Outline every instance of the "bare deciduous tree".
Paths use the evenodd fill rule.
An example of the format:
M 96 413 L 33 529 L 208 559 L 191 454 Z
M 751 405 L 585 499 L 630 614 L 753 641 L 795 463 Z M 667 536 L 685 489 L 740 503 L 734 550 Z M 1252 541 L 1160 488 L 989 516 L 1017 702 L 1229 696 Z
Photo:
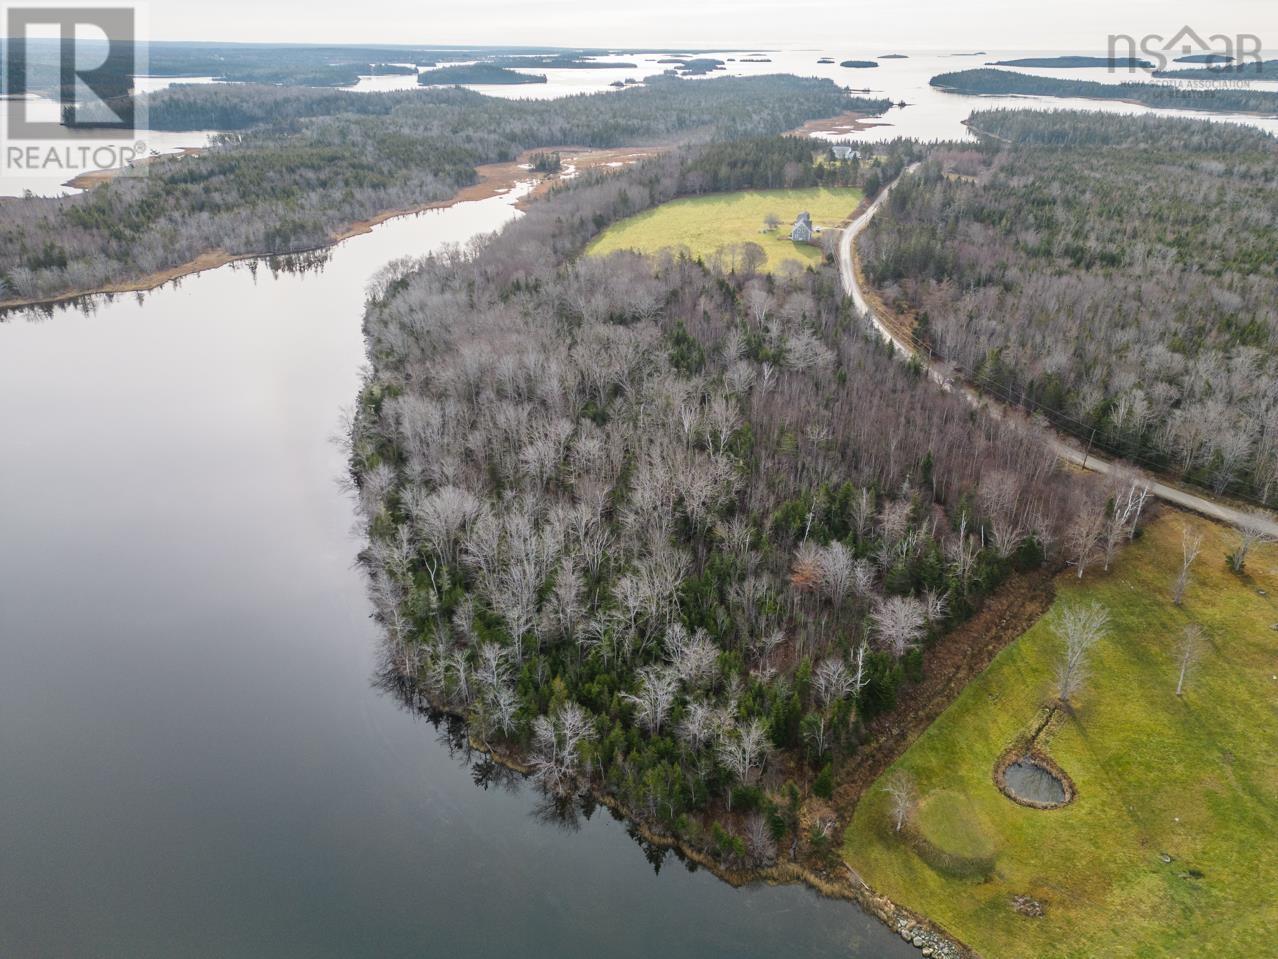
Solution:
M 1066 545 L 1073 557 L 1077 572 L 1077 578 L 1081 579 L 1087 566 L 1092 560 L 1106 524 L 1106 516 L 1103 512 L 1089 505 L 1085 505 L 1066 530 Z
M 1177 607 L 1182 604 L 1190 579 L 1190 571 L 1201 550 L 1203 539 L 1203 534 L 1187 525 L 1182 528 L 1182 561 L 1173 584 L 1173 602 Z
M 775 863 L 777 852 L 776 843 L 771 833 L 767 819 L 762 814 L 753 813 L 747 821 L 745 838 L 747 850 L 752 859 L 761 866 L 768 866 Z
M 827 708 L 834 703 L 845 698 L 852 693 L 854 686 L 854 677 L 843 660 L 836 658 L 829 658 L 821 662 L 813 672 L 812 683 L 818 701 L 823 708 Z
M 1185 627 L 1179 649 L 1178 664 L 1178 677 L 1176 689 L 1176 695 L 1181 697 L 1188 677 L 1200 656 L 1205 635 L 1201 626 L 1197 624 L 1190 624 Z
M 577 704 L 570 702 L 565 704 L 552 716 L 538 716 L 533 725 L 533 740 L 529 758 L 533 778 L 550 794 L 563 797 L 573 794 L 578 787 L 581 759 L 580 746 L 593 737 L 593 730 L 586 712 Z
M 854 586 L 854 557 L 843 543 L 834 541 L 820 551 L 817 561 L 821 590 L 837 609 Z
M 832 729 L 829 720 L 825 713 L 815 714 L 804 721 L 803 728 L 803 737 L 814 754 L 819 757 L 824 757 L 832 745 Z
M 1085 681 L 1087 668 L 1086 659 L 1088 652 L 1107 631 L 1109 618 L 1108 612 L 1097 603 L 1068 605 L 1058 612 L 1054 629 L 1065 642 L 1064 654 L 1058 664 L 1056 674 L 1058 695 L 1061 703 L 1068 705 L 1077 694 Z
M 717 730 L 717 715 L 714 709 L 701 700 L 694 699 L 689 702 L 676 731 L 678 739 L 695 751 L 699 751 L 711 742 Z
M 482 507 L 480 500 L 467 490 L 452 486 L 442 488 L 423 496 L 414 494 L 410 498 L 408 506 L 419 534 L 430 549 L 449 561 L 455 559 L 455 545 L 466 526 L 480 514 Z
M 898 659 L 915 646 L 925 633 L 927 620 L 926 611 L 923 603 L 915 597 L 893 596 L 876 604 L 871 614 L 871 619 L 876 633 L 884 647 Z
M 719 761 L 740 784 L 749 785 L 755 773 L 761 769 L 766 757 L 767 743 L 766 727 L 762 721 L 756 718 L 737 730 L 724 729 L 720 732 L 717 753 Z M 731 797 L 729 792 L 729 809 Z
M 705 631 L 701 629 L 690 635 L 683 625 L 675 622 L 667 632 L 665 644 L 666 657 L 675 678 L 690 688 L 697 689 L 705 686 L 712 681 L 717 672 L 719 651 Z
M 1269 525 L 1264 517 L 1252 515 L 1245 517 L 1234 526 L 1240 537 L 1238 545 L 1229 557 L 1229 563 L 1232 570 L 1237 573 L 1241 573 L 1245 566 L 1246 560 L 1251 550 L 1258 545 L 1275 542 L 1275 538 L 1269 530 Z
M 946 546 L 951 569 L 962 587 L 965 595 L 970 584 L 978 553 L 977 546 L 968 534 L 966 513 L 960 520 L 959 532 Z
M 662 725 L 669 712 L 675 697 L 675 678 L 665 669 L 654 667 L 647 667 L 639 671 L 639 688 L 637 693 L 622 693 L 620 698 L 636 706 L 636 717 L 641 727 L 654 735 L 660 735 Z
M 888 779 L 883 787 L 889 796 L 891 815 L 895 832 L 899 832 L 911 816 L 917 802 L 917 789 L 914 778 L 904 770 L 897 770 Z
M 1134 534 L 1139 517 L 1149 494 L 1149 485 L 1132 472 L 1115 468 L 1114 474 L 1115 484 L 1109 510 L 1104 522 L 1104 570 L 1109 570 L 1119 544 L 1125 539 L 1130 539 Z
M 870 530 L 876 511 L 875 497 L 868 488 L 860 488 L 852 500 L 851 511 L 851 517 L 858 540 L 864 539 L 866 535 Z

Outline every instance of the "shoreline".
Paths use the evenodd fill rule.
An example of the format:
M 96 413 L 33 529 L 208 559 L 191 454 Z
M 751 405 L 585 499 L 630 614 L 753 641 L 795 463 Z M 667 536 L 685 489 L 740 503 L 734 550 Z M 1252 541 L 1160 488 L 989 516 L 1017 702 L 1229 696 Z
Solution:
M 937 959 L 982 959 L 979 953 L 935 922 L 872 889 L 843 854 L 842 837 L 866 791 L 997 656 L 1045 613 L 1054 598 L 1054 574 L 1038 570 L 1014 575 L 967 620 L 925 653 L 925 679 L 904 692 L 895 710 L 870 722 L 867 741 L 858 753 L 860 760 L 839 778 L 832 800 L 820 802 L 823 808 L 837 817 L 838 864 L 833 875 L 802 861 L 779 861 L 769 866 L 732 868 L 677 836 L 656 830 L 591 781 L 585 792 L 621 817 L 644 840 L 698 864 L 734 888 L 760 882 L 769 884 L 802 883 L 824 897 L 851 901 L 928 956 Z M 526 776 L 532 771 L 520 756 L 483 741 L 474 734 L 463 712 L 439 702 L 415 684 L 405 682 L 414 709 L 454 718 L 465 724 L 469 746 L 506 768 Z M 706 821 L 724 821 L 712 815 Z
M 800 136 L 805 135 L 814 139 L 821 139 L 825 137 L 845 137 L 892 124 L 878 117 L 855 111 L 847 111 L 836 116 L 811 120 L 785 135 Z
M 583 792 L 618 816 L 644 841 L 656 847 L 673 851 L 682 859 L 693 862 L 735 889 L 758 883 L 770 885 L 803 884 L 820 896 L 852 903 L 920 951 L 923 956 L 938 959 L 982 959 L 980 954 L 927 918 L 904 907 L 874 890 L 840 854 L 839 861 L 847 876 L 824 876 L 800 861 L 779 861 L 769 866 L 731 868 L 676 836 L 655 830 L 592 782 Z M 517 755 L 500 750 L 475 736 L 462 712 L 434 701 L 425 691 L 413 686 L 414 708 L 424 713 L 451 717 L 465 724 L 467 741 L 470 747 L 499 765 L 525 777 L 529 777 L 532 768 Z
M 159 161 L 180 160 L 189 157 L 197 157 L 205 151 L 206 147 L 183 147 L 174 152 L 155 156 L 145 156 L 136 160 L 134 165 L 127 167 L 85 171 L 66 181 L 61 185 L 74 189 L 86 191 L 126 174 L 136 166 L 144 166 L 153 164 Z
M 1150 104 L 1142 100 L 1125 97 L 1093 97 L 1065 94 L 1018 93 L 978 93 L 942 85 L 933 85 L 933 89 L 952 95 L 985 98 L 1014 98 L 1045 101 L 1060 100 L 1088 101 L 1098 103 L 1121 103 L 1152 111 L 1176 111 L 1187 114 L 1201 114 L 1207 117 L 1217 116 L 1262 119 L 1274 119 L 1276 115 L 1272 112 L 1222 109 L 1217 107 L 1170 106 Z M 1088 108 L 1075 106 L 1067 109 L 1085 112 Z M 1183 118 L 1197 120 L 1198 116 L 1189 116 Z M 965 127 L 968 121 L 961 121 Z
M 344 241 L 371 232 L 374 227 L 389 220 L 505 195 L 522 183 L 532 181 L 533 187 L 516 201 L 515 207 L 526 211 L 528 203 L 544 195 L 555 185 L 584 171 L 604 166 L 625 166 L 659 154 L 669 148 L 662 146 L 634 146 L 613 148 L 588 148 L 566 147 L 540 148 L 523 151 L 516 160 L 476 166 L 477 181 L 460 189 L 448 198 L 379 212 L 341 228 L 324 243 L 307 249 L 284 252 L 263 251 L 232 253 L 222 250 L 205 251 L 187 261 L 140 277 L 52 295 L 0 301 L 0 312 L 58 305 L 90 296 L 148 292 L 183 278 L 242 261 L 303 254 L 331 248 Z M 563 168 L 559 173 L 543 174 L 532 170 L 526 165 L 533 153 L 561 153 Z M 109 182 L 123 171 L 117 169 L 81 174 L 66 184 L 87 189 Z M 198 155 L 199 148 L 188 148 L 175 156 Z

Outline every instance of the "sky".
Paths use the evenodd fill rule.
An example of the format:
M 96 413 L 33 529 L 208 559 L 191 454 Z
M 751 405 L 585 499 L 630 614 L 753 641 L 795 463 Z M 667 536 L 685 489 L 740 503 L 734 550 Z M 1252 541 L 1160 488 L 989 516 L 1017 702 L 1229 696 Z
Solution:
M 650 47 L 709 46 L 767 49 L 840 46 L 852 52 L 890 47 L 903 50 L 953 49 L 1105 51 L 1110 33 L 1171 35 L 1186 24 L 1203 33 L 1259 35 L 1267 48 L 1278 48 L 1278 3 L 1273 0 L 1075 0 L 1069 3 L 1014 0 L 779 0 L 413 0 L 149 0 L 150 35 L 154 39 L 376 43 L 470 43 L 522 45 Z

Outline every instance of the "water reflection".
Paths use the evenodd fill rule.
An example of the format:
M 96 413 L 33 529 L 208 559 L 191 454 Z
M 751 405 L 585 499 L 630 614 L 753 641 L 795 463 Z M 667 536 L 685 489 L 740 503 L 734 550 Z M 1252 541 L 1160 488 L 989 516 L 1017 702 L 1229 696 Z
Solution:
M 407 713 L 433 726 L 436 742 L 459 767 L 468 771 L 473 785 L 482 790 L 496 789 L 513 796 L 521 796 L 528 805 L 530 817 L 541 825 L 553 827 L 565 833 L 578 833 L 602 809 L 612 821 L 620 824 L 626 835 L 636 844 L 655 875 L 659 875 L 668 862 L 680 863 L 688 873 L 695 873 L 702 867 L 676 847 L 653 842 L 642 835 L 638 827 L 616 811 L 599 803 L 590 792 L 564 797 L 551 795 L 532 786 L 524 775 L 494 759 L 492 755 L 473 744 L 468 725 L 458 717 L 435 709 L 414 683 L 405 679 L 401 670 L 393 664 L 389 664 L 377 674 L 373 686 L 397 702 Z

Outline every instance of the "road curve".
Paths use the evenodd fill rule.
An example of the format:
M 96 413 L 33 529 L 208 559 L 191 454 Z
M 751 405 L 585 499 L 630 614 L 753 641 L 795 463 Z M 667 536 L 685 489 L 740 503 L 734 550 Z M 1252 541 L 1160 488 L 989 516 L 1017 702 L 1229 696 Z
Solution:
M 942 365 L 918 353 L 910 343 L 891 330 L 870 306 L 859 283 L 854 265 L 853 244 L 901 179 L 918 167 L 917 163 L 908 167 L 893 181 L 882 189 L 876 198 L 843 229 L 839 243 L 839 270 L 843 288 L 857 310 L 868 319 L 876 331 L 904 358 L 917 360 L 925 366 L 930 380 L 946 391 L 959 390 L 967 401 L 997 418 L 1004 418 L 1007 412 L 1001 404 L 969 385 L 955 383 Z M 1150 484 L 1151 492 L 1162 500 L 1207 517 L 1235 525 L 1244 521 L 1252 521 L 1270 536 L 1278 538 L 1278 524 L 1271 516 L 1239 509 L 1208 497 L 1154 480 Z M 1080 449 L 1054 433 L 1050 441 L 1055 453 L 1068 463 L 1106 475 L 1114 468 L 1111 461 Z

